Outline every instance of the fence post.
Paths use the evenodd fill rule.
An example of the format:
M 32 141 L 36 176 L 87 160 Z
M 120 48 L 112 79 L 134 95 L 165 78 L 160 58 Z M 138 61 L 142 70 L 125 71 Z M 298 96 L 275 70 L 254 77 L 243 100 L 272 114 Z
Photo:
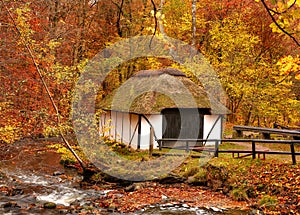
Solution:
M 154 132 L 152 127 L 150 127 L 150 138 L 149 142 L 150 140 L 149 145 L 149 155 L 151 158 L 153 151 L 153 144 L 154 146 L 153 142 L 154 136 Z
M 215 152 L 214 156 L 217 157 L 218 157 L 219 149 L 219 141 L 215 141 Z
M 141 131 L 142 129 L 141 128 L 142 124 L 141 126 L 142 120 L 142 115 L 139 114 L 138 117 L 138 138 L 137 149 L 139 150 L 140 149 L 141 141 Z
M 160 152 L 162 149 L 162 140 L 158 140 L 159 150 Z
M 255 145 L 255 141 L 252 140 L 251 142 L 252 144 L 252 158 L 255 159 L 256 157 L 256 152 Z
M 297 164 L 296 163 L 296 158 L 295 154 L 294 143 L 292 143 L 290 144 L 292 159 L 293 165 Z
M 189 152 L 189 141 L 186 141 L 186 152 Z

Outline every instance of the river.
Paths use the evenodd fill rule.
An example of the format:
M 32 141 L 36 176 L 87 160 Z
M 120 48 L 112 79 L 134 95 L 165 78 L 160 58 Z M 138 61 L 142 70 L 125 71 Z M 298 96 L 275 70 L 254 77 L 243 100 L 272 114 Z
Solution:
M 112 191 L 111 189 L 102 190 L 92 189 L 82 189 L 79 185 L 82 178 L 74 169 L 65 169 L 59 162 L 61 156 L 54 151 L 46 149 L 47 141 L 24 141 L 11 145 L 2 145 L 0 156 L 0 214 L 25 215 L 35 215 L 78 214 L 122 214 L 103 207 L 95 201 L 100 198 L 105 198 L 108 193 Z M 192 215 L 197 214 L 205 215 L 228 214 L 249 214 L 249 212 L 235 210 L 231 210 L 215 207 L 205 208 L 191 207 L 183 203 L 179 204 L 169 203 L 164 204 L 157 204 L 145 206 L 143 209 L 127 214 L 150 214 L 165 215 L 169 214 L 176 215 Z

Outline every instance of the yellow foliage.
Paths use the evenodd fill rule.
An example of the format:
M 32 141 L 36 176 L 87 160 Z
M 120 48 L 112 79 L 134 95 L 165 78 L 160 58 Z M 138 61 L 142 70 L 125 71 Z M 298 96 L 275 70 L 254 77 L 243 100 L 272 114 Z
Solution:
M 300 56 L 298 56 L 294 57 L 289 55 L 289 56 L 284 57 L 279 60 L 277 64 L 281 73 L 285 75 L 295 75 L 295 78 L 299 80 L 300 76 L 299 74 L 300 68 Z
M 300 15 L 299 10 L 299 5 L 300 7 L 299 1 L 289 0 L 287 2 L 283 1 L 275 1 L 276 3 L 276 7 L 274 4 L 274 11 L 276 11 L 281 15 L 277 16 L 276 15 L 275 12 L 270 11 L 274 17 L 276 17 L 276 21 L 279 26 L 287 32 L 288 32 L 296 38 L 299 36 L 299 28 L 300 30 L 299 19 Z M 270 26 L 272 29 L 272 31 L 277 33 L 284 34 L 284 32 L 280 29 L 278 27 L 273 21 Z
M 20 131 L 18 127 L 10 125 L 7 125 L 3 127 L 0 127 L 0 141 L 7 143 L 12 143 L 20 139 Z
M 43 131 L 43 135 L 46 137 L 54 137 L 59 136 L 59 131 L 57 127 L 55 126 L 45 126 Z
M 30 27 L 28 20 L 30 20 L 30 16 L 29 13 L 31 9 L 29 7 L 30 3 L 26 3 L 22 8 L 17 8 L 15 11 L 15 12 L 17 16 L 16 20 L 16 24 L 20 32 L 20 33 L 25 40 L 29 41 L 31 40 L 30 37 L 33 33 L 33 31 Z

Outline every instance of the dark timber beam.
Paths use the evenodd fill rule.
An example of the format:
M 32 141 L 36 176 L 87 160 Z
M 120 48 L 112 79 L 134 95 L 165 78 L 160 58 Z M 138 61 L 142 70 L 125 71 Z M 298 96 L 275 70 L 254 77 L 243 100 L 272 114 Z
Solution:
M 141 141 L 141 127 L 142 115 L 139 114 L 138 117 L 138 138 L 137 149 L 140 149 Z

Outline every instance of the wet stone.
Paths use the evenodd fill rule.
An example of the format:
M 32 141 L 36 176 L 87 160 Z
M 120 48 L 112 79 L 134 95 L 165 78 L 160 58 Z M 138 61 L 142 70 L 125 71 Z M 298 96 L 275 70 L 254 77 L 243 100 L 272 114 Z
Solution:
M 2 207 L 5 208 L 20 208 L 20 206 L 15 202 L 11 201 L 11 202 L 4 203 Z
M 23 189 L 19 188 L 12 188 L 12 190 L 10 192 L 10 196 L 14 196 L 19 195 L 25 194 L 24 193 Z
M 212 207 L 210 207 L 211 210 L 215 212 L 222 212 L 224 211 L 220 208 Z
M 55 173 L 54 171 L 52 175 L 55 176 L 59 176 L 64 174 L 64 172 L 59 171 L 55 171 Z
M 0 180 L 4 180 L 7 179 L 6 175 L 2 172 L 0 172 Z
M 131 185 L 126 187 L 124 190 L 126 192 L 131 192 L 136 191 L 145 187 L 145 184 L 143 183 L 135 183 Z
M 60 211 L 59 209 L 59 214 L 69 214 L 67 209 L 61 209 Z
M 55 209 L 56 208 L 56 204 L 52 202 L 48 202 L 44 203 L 43 207 L 46 209 Z

